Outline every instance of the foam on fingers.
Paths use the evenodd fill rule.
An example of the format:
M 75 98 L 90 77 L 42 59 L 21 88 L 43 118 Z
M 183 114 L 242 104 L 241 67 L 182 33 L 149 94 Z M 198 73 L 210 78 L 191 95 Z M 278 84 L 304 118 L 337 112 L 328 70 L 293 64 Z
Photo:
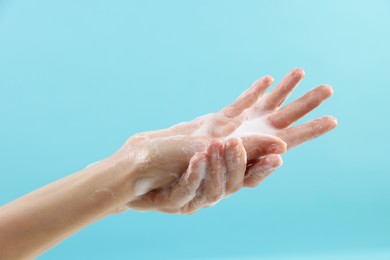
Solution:
M 190 162 L 187 172 L 182 177 L 179 181 L 172 189 L 172 191 L 169 197 L 169 202 L 173 208 L 180 208 L 192 200 L 196 195 L 197 190 L 198 190 L 202 180 L 205 178 L 206 173 L 206 169 L 207 159 L 204 153 L 198 153 L 193 156 Z
M 254 164 L 249 167 L 245 175 L 244 182 L 244 186 L 249 187 L 255 187 L 261 183 L 261 182 L 278 168 L 282 165 L 283 161 L 280 155 L 272 154 L 261 158 Z
M 246 168 L 246 162 L 247 162 L 245 149 L 240 138 L 232 138 L 226 141 L 225 148 L 225 154 L 226 176 L 226 186 L 225 195 L 228 196 L 233 193 L 237 191 L 242 187 L 243 181 L 244 176 Z
M 241 138 L 247 154 L 247 161 L 251 161 L 268 154 L 280 154 L 285 153 L 287 149 L 287 145 L 283 140 L 279 138 L 274 136 L 264 135 L 252 135 L 250 136 L 246 136 Z

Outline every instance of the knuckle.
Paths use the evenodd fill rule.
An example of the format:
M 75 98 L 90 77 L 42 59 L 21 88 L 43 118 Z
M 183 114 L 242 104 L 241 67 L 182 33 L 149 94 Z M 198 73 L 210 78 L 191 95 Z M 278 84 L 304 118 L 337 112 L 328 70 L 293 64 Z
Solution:
M 251 102 L 253 102 L 257 100 L 258 96 L 256 92 L 255 91 L 251 91 L 247 93 L 245 97 L 246 99 L 246 101 Z

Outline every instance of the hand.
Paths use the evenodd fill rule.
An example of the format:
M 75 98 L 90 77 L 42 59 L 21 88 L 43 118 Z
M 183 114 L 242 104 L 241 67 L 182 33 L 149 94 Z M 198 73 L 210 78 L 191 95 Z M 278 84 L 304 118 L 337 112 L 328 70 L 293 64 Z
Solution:
M 172 213 L 192 214 L 201 208 L 209 206 L 239 190 L 243 185 L 247 164 L 247 160 L 251 160 L 271 154 L 275 155 L 286 152 L 286 145 L 281 139 L 271 136 L 252 135 L 240 138 L 220 139 L 210 139 L 206 137 L 186 136 L 151 137 L 144 134 L 131 137 L 126 144 L 115 156 L 119 162 L 124 162 L 122 169 L 126 169 L 128 161 L 133 165 L 131 177 L 133 182 L 131 189 L 134 196 L 125 204 L 130 208 L 144 211 L 151 210 Z
M 288 127 L 321 104 L 325 100 L 332 95 L 333 92 L 331 87 L 327 85 L 322 85 L 310 91 L 303 96 L 284 107 L 280 109 L 281 106 L 299 82 L 304 77 L 304 73 L 302 69 L 294 69 L 286 75 L 276 87 L 266 95 L 263 95 L 273 82 L 272 77 L 266 76 L 257 81 L 233 103 L 225 107 L 219 112 L 202 116 L 190 122 L 182 123 L 167 129 L 163 130 L 145 133 L 149 136 L 194 135 L 205 136 L 211 138 L 225 138 L 231 136 L 242 136 L 249 133 L 259 133 L 275 135 L 283 139 L 287 144 L 290 149 L 322 135 L 331 130 L 337 126 L 337 121 L 333 117 L 325 116 L 300 125 Z M 280 156 L 269 155 L 260 158 L 248 163 L 248 167 L 244 185 L 248 187 L 252 187 L 256 186 L 282 162 Z
M 168 136 L 173 134 L 180 135 L 201 135 L 213 138 L 225 137 L 231 134 L 244 124 L 249 121 L 260 118 L 264 119 L 270 128 L 275 130 L 274 134 L 283 137 L 287 143 L 290 149 L 307 141 L 317 137 L 333 129 L 336 125 L 336 120 L 332 117 L 326 116 L 295 127 L 289 127 L 289 126 L 314 109 L 333 94 L 332 88 L 327 85 L 321 85 L 310 91 L 303 96 L 281 109 L 281 106 L 304 76 L 304 71 L 298 68 L 289 72 L 274 89 L 265 95 L 265 91 L 272 85 L 274 79 L 270 76 L 265 76 L 258 80 L 233 103 L 225 107 L 219 112 L 205 115 L 197 118 L 192 121 L 178 124 L 167 129 L 149 132 L 145 133 L 149 135 Z

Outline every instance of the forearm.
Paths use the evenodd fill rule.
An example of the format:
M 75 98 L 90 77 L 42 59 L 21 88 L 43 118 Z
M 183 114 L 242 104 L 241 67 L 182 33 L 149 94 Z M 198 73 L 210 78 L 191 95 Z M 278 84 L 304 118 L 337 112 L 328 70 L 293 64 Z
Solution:
M 72 175 L 48 185 L 22 197 L 0 208 L 0 259 L 10 259 L 31 258 L 43 252 L 89 224 L 110 214 L 126 203 L 128 199 L 132 197 L 131 190 L 131 169 L 119 170 L 110 158 Z

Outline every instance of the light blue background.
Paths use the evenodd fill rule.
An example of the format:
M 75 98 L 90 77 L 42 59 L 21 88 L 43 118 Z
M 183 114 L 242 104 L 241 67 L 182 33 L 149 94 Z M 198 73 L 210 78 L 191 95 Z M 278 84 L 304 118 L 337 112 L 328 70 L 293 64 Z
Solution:
M 284 158 L 284 166 L 257 188 L 244 190 L 215 206 L 192 216 L 184 216 L 131 212 L 111 217 L 92 225 L 45 254 L 41 259 L 134 259 L 233 258 L 300 259 L 305 255 L 309 259 L 351 258 L 359 259 L 384 259 L 390 256 L 390 171 L 387 165 L 390 145 L 389 101 L 390 43 L 390 1 L 124 1 L 103 1 L 1 0 L 0 8 L 0 204 L 6 203 L 32 190 L 81 169 L 90 163 L 110 155 L 132 134 L 142 131 L 163 128 L 218 109 L 232 101 L 256 79 L 269 73 L 278 80 L 293 67 L 304 67 L 307 76 L 294 94 L 293 98 L 322 83 L 332 84 L 336 95 L 304 121 L 326 114 L 333 114 L 340 120 L 338 130 L 288 153 Z

